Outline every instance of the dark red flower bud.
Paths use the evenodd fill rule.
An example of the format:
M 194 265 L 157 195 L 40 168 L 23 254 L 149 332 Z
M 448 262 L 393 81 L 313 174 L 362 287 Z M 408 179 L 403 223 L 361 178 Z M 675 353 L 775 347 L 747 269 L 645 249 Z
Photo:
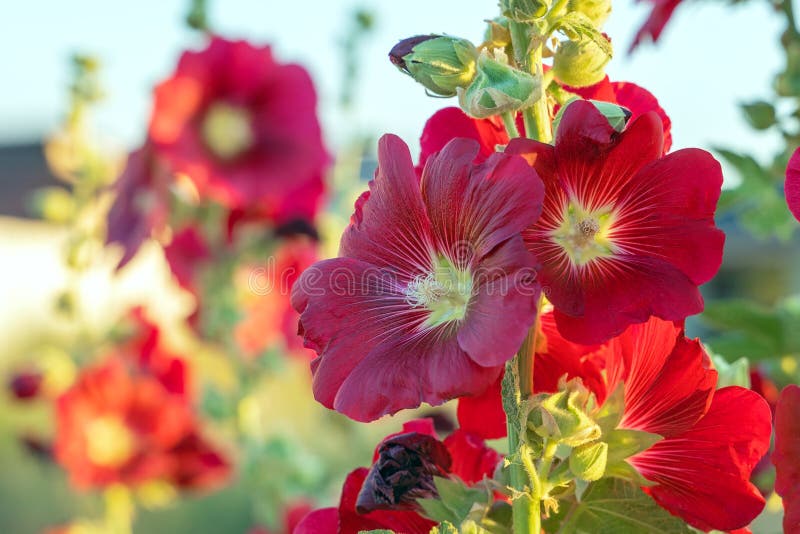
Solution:
M 23 372 L 17 374 L 12 377 L 8 384 L 8 388 L 16 399 L 25 401 L 33 399 L 39 394 L 43 378 L 42 374 L 38 372 Z
M 412 52 L 415 46 L 423 42 L 439 37 L 439 35 L 432 34 L 428 35 L 420 35 L 407 38 L 400 41 L 390 50 L 389 57 L 392 64 L 408 73 L 404 58 Z
M 371 468 L 358 495 L 356 509 L 359 514 L 381 509 L 412 509 L 416 507 L 416 500 L 420 498 L 437 498 L 438 494 L 433 480 L 434 476 L 447 476 L 452 463 L 451 456 L 443 443 L 428 435 L 413 432 L 398 435 L 386 440 L 378 449 L 378 458 Z

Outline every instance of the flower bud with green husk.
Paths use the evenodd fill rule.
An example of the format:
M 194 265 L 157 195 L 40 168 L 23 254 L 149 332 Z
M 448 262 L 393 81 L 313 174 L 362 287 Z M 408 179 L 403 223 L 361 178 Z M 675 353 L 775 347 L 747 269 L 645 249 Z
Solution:
M 544 16 L 549 9 L 551 4 L 550 0 L 501 0 L 500 5 L 502 13 L 508 18 L 517 22 L 530 22 L 538 19 Z
M 477 64 L 477 71 L 474 81 L 465 89 L 460 89 L 458 93 L 460 106 L 469 115 L 476 118 L 486 118 L 493 115 L 516 111 L 532 106 L 542 95 L 541 80 L 525 72 L 515 69 L 508 64 L 504 55 L 500 53 L 498 58 L 490 57 L 486 52 L 479 57 Z
M 593 85 L 601 81 L 605 74 L 604 68 L 612 57 L 608 49 L 599 45 L 595 40 L 588 38 L 580 38 L 576 40 L 568 40 L 560 42 L 555 52 L 553 62 L 553 69 L 555 77 L 564 84 L 574 87 L 585 87 Z
M 476 64 L 478 52 L 474 45 L 467 40 L 448 36 L 430 35 L 422 35 L 409 38 L 399 42 L 389 53 L 390 60 L 396 66 L 432 92 L 441 96 L 455 96 L 458 88 L 467 87 L 475 76 Z
M 596 28 L 600 28 L 610 15 L 612 7 L 611 0 L 569 0 L 568 5 L 568 11 L 583 13 L 590 19 Z
M 535 401 L 537 405 L 528 413 L 527 428 L 536 434 L 553 442 L 575 447 L 597 440 L 601 435 L 601 429 L 587 413 L 591 411 L 592 403 L 590 394 L 578 378 L 567 383 L 558 393 L 538 395 Z
M 608 455 L 608 446 L 606 442 L 595 441 L 597 442 L 588 443 L 575 448 L 571 451 L 568 462 L 570 470 L 576 477 L 586 481 L 592 481 L 599 480 L 605 473 Z

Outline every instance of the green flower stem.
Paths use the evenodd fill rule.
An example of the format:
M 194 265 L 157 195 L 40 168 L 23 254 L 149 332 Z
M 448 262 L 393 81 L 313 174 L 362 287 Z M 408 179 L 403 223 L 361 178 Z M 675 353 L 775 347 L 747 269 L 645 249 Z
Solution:
M 538 481 L 542 486 L 546 485 L 549 477 L 552 464 L 557 448 L 557 443 L 552 441 L 548 441 L 545 446 L 537 474 Z
M 526 126 L 526 135 L 531 138 L 546 143 L 552 142 L 552 129 L 549 110 L 547 102 L 545 80 L 543 70 L 542 59 L 543 45 L 541 45 L 531 53 L 531 72 L 534 76 L 542 81 L 542 95 L 531 108 L 532 112 L 532 124 L 530 129 Z
M 511 112 L 506 112 L 501 115 L 507 133 L 510 140 L 511 139 L 516 138 L 520 136 L 515 122 L 515 114 Z

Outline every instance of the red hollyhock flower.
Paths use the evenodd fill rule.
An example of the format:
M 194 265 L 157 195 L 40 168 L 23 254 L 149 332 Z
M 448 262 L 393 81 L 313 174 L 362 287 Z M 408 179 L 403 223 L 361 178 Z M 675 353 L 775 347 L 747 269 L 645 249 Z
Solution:
M 485 119 L 472 119 L 457 107 L 449 107 L 438 111 L 427 121 L 420 139 L 421 149 L 418 168 L 420 172 L 429 157 L 440 150 L 451 140 L 457 137 L 463 137 L 476 140 L 480 145 L 480 150 L 475 163 L 480 163 L 494 153 L 498 145 L 506 145 L 510 140 L 499 117 L 492 117 Z M 616 104 L 624 107 L 631 112 L 631 121 L 653 110 L 661 118 L 664 136 L 664 154 L 671 148 L 671 121 L 654 96 L 647 90 L 629 82 L 610 82 L 606 76 L 603 80 L 592 86 L 581 88 L 564 87 L 568 91 L 574 93 L 584 98 Z M 517 126 L 520 132 L 524 132 L 521 116 L 517 117 Z
M 631 326 L 622 334 L 600 347 L 583 347 L 563 339 L 555 328 L 552 313 L 542 317 L 548 355 L 536 354 L 534 377 L 545 375 L 534 387 L 535 392 L 554 391 L 558 377 L 581 377 L 586 385 L 597 397 L 600 406 L 619 384 L 624 384 L 624 414 L 617 428 L 639 430 L 660 435 L 665 438 L 648 449 L 629 458 L 628 462 L 655 485 L 644 489 L 664 508 L 702 530 L 733 530 L 748 525 L 762 510 L 765 500 L 749 479 L 753 469 L 769 448 L 771 430 L 769 406 L 756 392 L 735 386 L 715 390 L 717 375 L 698 340 L 686 340 L 682 328 L 653 317 L 646 323 Z M 477 421 L 486 420 L 494 411 L 482 413 L 459 406 L 459 421 L 464 427 L 478 428 Z M 492 392 L 494 406 L 500 404 L 500 390 L 496 387 Z
M 775 416 L 775 448 L 772 459 L 776 469 L 775 491 L 783 498 L 784 511 L 783 528 L 786 533 L 800 531 L 800 388 L 796 385 L 789 385 L 782 390 L 778 401 Z
M 664 28 L 669 21 L 674 11 L 682 0 L 648 0 L 653 6 L 651 11 L 647 19 L 637 32 L 629 49 L 630 53 L 642 43 L 645 39 L 649 39 L 655 43 L 659 38 Z
M 426 402 L 434 405 L 462 395 L 481 393 L 497 378 L 505 361 L 512 357 L 535 318 L 538 286 L 535 280 L 535 259 L 526 251 L 519 232 L 538 216 L 538 203 L 542 191 L 540 181 L 522 159 L 498 153 L 479 166 L 472 165 L 479 149 L 477 142 L 455 139 L 427 162 L 420 181 L 416 175 L 407 146 L 398 138 L 387 134 L 379 141 L 379 166 L 369 192 L 358 201 L 352 222 L 342 238 L 339 258 L 319 262 L 304 272 L 293 288 L 292 304 L 301 315 L 300 330 L 306 345 L 320 355 L 312 363 L 314 395 L 318 401 L 357 420 L 366 421 Z
M 69 473 L 71 481 L 79 488 L 101 487 L 116 483 L 132 485 L 155 479 L 164 480 L 182 487 L 209 487 L 225 479 L 230 471 L 227 462 L 197 435 L 194 417 L 184 397 L 169 392 L 153 375 L 134 373 L 122 359 L 112 357 L 103 363 L 84 370 L 75 384 L 57 400 L 56 414 L 57 428 L 54 449 L 56 458 Z
M 789 208 L 792 213 L 799 222 L 800 220 L 800 147 L 792 155 L 787 165 L 785 185 L 785 194 Z
M 122 269 L 135 255 L 143 243 L 155 232 L 159 231 L 166 223 L 169 211 L 167 186 L 169 182 L 169 174 L 163 163 L 159 162 L 150 145 L 146 145 L 129 154 L 126 166 L 114 185 L 116 197 L 108 215 L 106 244 L 120 244 L 123 248 L 123 255 L 116 268 Z
M 476 482 L 492 475 L 502 457 L 495 451 L 487 447 L 481 438 L 458 429 L 443 442 L 436 440 L 432 419 L 410 421 L 403 425 L 403 432 L 388 436 L 378 445 L 372 467 L 356 469 L 348 475 L 343 487 L 339 507 L 316 510 L 305 517 L 296 528 L 295 534 L 355 534 L 363 530 L 388 529 L 401 534 L 427 534 L 436 523 L 425 518 L 417 513 L 413 500 L 420 497 L 434 497 L 436 493 L 431 480 L 432 476 L 456 476 L 468 483 Z M 365 506 L 380 501 L 384 502 L 380 507 Z M 384 478 L 391 481 L 390 485 L 382 483 Z
M 702 310 L 704 302 L 697 286 L 711 279 L 721 264 L 724 235 L 714 224 L 714 213 L 723 182 L 719 163 L 708 153 L 698 149 L 683 149 L 662 157 L 663 143 L 661 120 L 652 111 L 631 122 L 623 133 L 618 133 L 591 103 L 576 100 L 563 114 L 554 146 L 526 139 L 513 139 L 505 153 L 525 155 L 545 182 L 545 200 L 542 215 L 524 234 L 526 244 L 542 263 L 538 276 L 549 300 L 553 303 L 559 331 L 570 340 L 586 344 L 601 342 L 622 332 L 628 325 L 643 322 L 653 315 L 668 320 L 681 320 Z
M 200 52 L 188 51 L 183 53 L 173 76 L 157 86 L 149 134 L 156 149 L 170 164 L 174 171 L 188 176 L 196 186 L 202 197 L 210 197 L 231 208 L 252 209 L 257 206 L 259 214 L 280 222 L 297 218 L 313 218 L 320 200 L 322 174 L 329 158 L 322 143 L 320 127 L 316 114 L 316 93 L 308 73 L 299 65 L 276 63 L 269 47 L 256 47 L 244 41 L 231 41 L 213 36 L 208 47 Z

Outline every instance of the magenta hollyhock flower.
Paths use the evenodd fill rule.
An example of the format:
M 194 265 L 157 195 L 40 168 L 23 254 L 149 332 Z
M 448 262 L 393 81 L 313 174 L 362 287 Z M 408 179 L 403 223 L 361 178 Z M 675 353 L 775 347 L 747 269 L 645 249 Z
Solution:
M 721 264 L 724 235 L 714 224 L 714 215 L 723 179 L 720 164 L 708 153 L 698 149 L 684 149 L 663 156 L 663 121 L 653 112 L 634 119 L 622 133 L 616 131 L 592 103 L 576 100 L 565 110 L 553 145 L 520 138 L 512 140 L 505 153 L 524 155 L 545 183 L 545 198 L 542 215 L 524 234 L 526 244 L 542 264 L 538 277 L 550 302 L 555 306 L 555 320 L 562 335 L 575 342 L 587 344 L 602 342 L 620 333 L 628 326 L 655 316 L 668 320 L 679 320 L 703 310 L 703 300 L 698 287 L 712 278 Z
M 304 272 L 293 288 L 292 304 L 301 315 L 300 330 L 306 346 L 319 353 L 312 363 L 314 395 L 318 401 L 357 420 L 366 421 L 426 402 L 435 405 L 462 395 L 481 393 L 498 377 L 504 363 L 514 355 L 535 317 L 539 286 L 535 278 L 535 259 L 525 248 L 520 232 L 538 217 L 543 190 L 540 180 L 522 158 L 500 154 L 493 155 L 479 166 L 472 163 L 479 150 L 478 142 L 462 139 L 453 140 L 438 155 L 430 157 L 419 180 L 406 145 L 397 136 L 387 135 L 379 143 L 377 172 L 368 192 L 358 201 L 351 223 L 342 238 L 339 258 L 319 262 Z
M 785 189 L 785 194 L 789 208 L 792 213 L 799 222 L 800 220 L 800 147 L 792 155 L 788 163 L 786 172 Z
M 278 63 L 269 46 L 257 47 L 245 41 L 232 41 L 213 36 L 205 50 L 183 52 L 173 76 L 156 86 L 153 112 L 149 127 L 149 135 L 155 148 L 175 172 L 185 174 L 194 184 L 202 198 L 211 198 L 232 209 L 242 209 L 253 215 L 282 223 L 297 219 L 312 220 L 320 201 L 322 190 L 322 176 L 330 159 L 323 145 L 316 110 L 316 92 L 308 72 L 298 65 Z

